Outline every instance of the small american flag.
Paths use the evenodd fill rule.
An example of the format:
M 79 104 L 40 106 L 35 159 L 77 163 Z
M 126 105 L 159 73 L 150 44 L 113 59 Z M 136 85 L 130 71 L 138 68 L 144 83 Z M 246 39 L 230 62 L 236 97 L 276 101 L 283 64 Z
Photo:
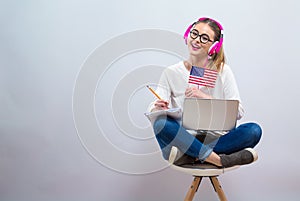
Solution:
M 217 71 L 204 68 L 193 66 L 192 65 L 192 69 L 191 69 L 188 83 L 207 87 L 214 88 L 216 80 L 218 73 Z

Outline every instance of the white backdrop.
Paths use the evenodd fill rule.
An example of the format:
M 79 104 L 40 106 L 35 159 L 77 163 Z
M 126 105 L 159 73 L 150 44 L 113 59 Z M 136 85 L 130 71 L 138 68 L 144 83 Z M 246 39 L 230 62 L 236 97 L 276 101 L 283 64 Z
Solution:
M 145 83 L 152 84 L 156 82 L 163 67 L 174 63 L 180 60 L 180 56 L 167 50 L 147 49 L 147 46 L 156 45 L 156 37 L 151 37 L 150 31 L 141 36 L 142 41 L 151 41 L 147 45 L 132 41 L 143 50 L 130 52 L 124 55 L 118 55 L 118 51 L 128 42 L 123 36 L 134 31 L 155 29 L 164 32 L 172 32 L 169 37 L 183 34 L 187 26 L 199 17 L 208 16 L 219 20 L 225 29 L 225 49 L 228 62 L 236 76 L 246 113 L 242 121 L 255 121 L 262 125 L 263 137 L 257 148 L 259 155 L 258 162 L 221 176 L 220 179 L 229 200 L 245 201 L 256 200 L 297 200 L 300 194 L 297 185 L 300 178 L 300 163 L 297 157 L 297 151 L 299 136 L 297 128 L 300 96 L 298 89 L 299 84 L 298 51 L 300 30 L 298 24 L 300 2 L 293 0 L 264 2 L 260 0 L 242 1 L 233 0 L 199 1 L 168 1 L 154 0 L 145 2 L 136 0 L 129 1 L 57 0 L 48 1 L 23 0 L 0 0 L 0 92 L 0 200 L 6 201 L 65 200 L 80 201 L 84 200 L 127 201 L 182 200 L 192 180 L 191 176 L 172 170 L 161 160 L 158 148 L 148 123 L 142 114 L 153 97 L 144 87 Z M 75 97 L 78 81 L 84 67 L 89 62 L 93 62 L 97 67 L 90 71 L 99 73 L 86 78 L 86 82 L 96 77 L 97 83 L 93 92 L 94 105 L 79 105 L 94 110 L 94 119 L 101 130 L 92 137 L 89 132 L 82 132 L 74 119 L 82 115 L 72 111 L 77 100 L 85 97 Z M 109 50 L 107 55 L 119 57 L 107 66 L 102 66 L 98 63 L 106 59 L 106 53 L 99 58 L 96 52 L 107 43 L 115 40 L 118 35 L 124 40 Z M 207 180 L 205 180 L 196 196 L 202 195 L 207 200 L 218 200 Z M 111 148 L 104 147 L 101 141 L 97 141 L 99 134 L 111 143 Z M 141 162 L 140 157 L 143 153 L 147 157 L 153 153 L 151 160 Z M 89 119 L 78 119 L 88 128 Z M 166 38 L 157 38 L 158 42 L 168 43 Z M 86 136 L 94 149 L 87 147 Z M 90 90 L 87 85 L 82 85 L 82 91 Z M 114 154 L 112 149 L 118 149 L 121 153 Z M 129 95 L 125 90 L 131 86 Z M 126 158 L 122 154 L 130 155 L 130 159 Z

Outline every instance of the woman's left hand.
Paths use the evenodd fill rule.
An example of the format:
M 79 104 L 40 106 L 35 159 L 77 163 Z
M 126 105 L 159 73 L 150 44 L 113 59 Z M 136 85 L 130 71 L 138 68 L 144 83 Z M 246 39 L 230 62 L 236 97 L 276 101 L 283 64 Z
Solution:
M 193 97 L 198 98 L 203 98 L 209 99 L 213 98 L 209 95 L 205 93 L 199 89 L 195 87 L 188 87 L 185 92 L 185 96 L 189 98 Z

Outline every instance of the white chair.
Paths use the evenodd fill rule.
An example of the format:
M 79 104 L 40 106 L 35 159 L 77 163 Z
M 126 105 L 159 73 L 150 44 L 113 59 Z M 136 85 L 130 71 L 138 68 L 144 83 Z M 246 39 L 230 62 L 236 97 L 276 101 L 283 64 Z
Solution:
M 209 178 L 214 189 L 218 196 L 221 201 L 227 201 L 225 194 L 217 177 L 222 174 L 231 170 L 233 170 L 239 167 L 240 166 L 236 166 L 228 168 L 219 168 L 215 166 L 207 164 L 191 164 L 181 165 L 179 166 L 174 164 L 176 156 L 177 155 L 179 150 L 175 147 L 173 146 L 170 153 L 169 162 L 171 164 L 171 168 L 186 173 L 190 175 L 193 175 L 194 178 L 184 200 L 185 201 L 192 201 L 196 192 L 197 192 L 199 186 L 202 180 L 202 178 L 207 177 Z
M 196 131 L 196 133 L 201 134 L 198 139 L 203 142 L 205 138 L 208 138 L 212 136 L 216 139 L 216 135 L 218 137 L 222 135 L 235 126 L 238 109 L 238 101 L 227 100 L 223 100 L 211 99 L 212 100 L 204 99 L 188 98 L 184 100 L 183 110 L 183 114 L 182 123 L 185 128 Z M 216 193 L 221 201 L 225 201 L 227 200 L 224 192 L 217 177 L 222 174 L 228 171 L 233 170 L 240 166 L 236 166 L 228 168 L 220 168 L 213 165 L 197 163 L 191 164 L 180 165 L 176 164 L 176 160 L 180 154 L 182 155 L 178 149 L 178 148 L 173 146 L 170 153 L 169 158 L 169 162 L 172 168 L 179 171 L 192 175 L 194 178 L 192 183 L 187 193 L 184 201 L 193 201 L 194 196 L 197 191 L 203 177 L 208 177 L 210 180 Z

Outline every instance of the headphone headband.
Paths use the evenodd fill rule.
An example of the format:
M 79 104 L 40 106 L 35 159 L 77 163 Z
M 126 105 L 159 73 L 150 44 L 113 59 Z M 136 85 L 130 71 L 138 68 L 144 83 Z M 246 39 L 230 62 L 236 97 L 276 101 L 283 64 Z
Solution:
M 216 23 L 220 30 L 223 31 L 224 30 L 221 24 L 215 20 L 211 18 L 205 17 L 201 17 L 203 18 L 199 18 L 197 22 L 206 20 L 210 20 Z

